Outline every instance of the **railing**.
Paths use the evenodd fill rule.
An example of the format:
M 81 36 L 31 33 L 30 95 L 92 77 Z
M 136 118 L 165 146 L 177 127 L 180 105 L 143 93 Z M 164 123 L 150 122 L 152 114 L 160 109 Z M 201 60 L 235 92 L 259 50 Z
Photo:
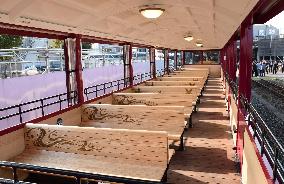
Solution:
M 234 99 L 237 101 L 238 97 L 238 86 L 236 82 L 230 79 L 228 73 L 224 73 L 224 75 L 226 79 L 226 80 L 229 84 L 230 88 L 231 88 Z
M 63 110 L 63 102 L 67 102 L 69 106 L 75 104 L 76 104 L 77 95 L 77 91 L 72 91 L 68 94 L 69 93 L 64 93 L 52 96 L 39 99 L 11 106 L 3 108 L 0 109 L 0 113 L 2 113 L 6 111 L 13 111 L 14 113 L 4 116 L 0 117 L 0 121 L 3 120 L 8 119 L 12 117 L 19 116 L 19 122 L 22 123 L 24 122 L 23 117 L 24 114 L 30 112 L 35 111 L 39 109 L 41 110 L 41 117 L 46 115 L 47 114 L 45 110 L 45 108 L 52 105 L 59 104 L 59 110 Z M 31 105 L 35 107 L 32 108 L 27 108 Z M 49 102 L 50 101 L 54 99 L 56 99 L 55 101 Z
M 121 79 L 109 82 L 108 82 L 101 84 L 96 85 L 84 88 L 84 93 L 86 97 L 87 100 L 89 100 L 89 95 L 95 93 L 95 98 L 99 96 L 101 96 L 107 94 L 107 89 L 114 88 L 112 87 L 117 87 L 117 90 L 124 89 L 122 88 L 126 87 L 129 80 L 129 78 L 124 78 L 126 79 Z M 103 91 L 103 94 L 101 95 L 99 95 L 100 90 L 101 91 Z M 121 88 L 120 87 L 121 85 L 125 86 Z
M 159 69 L 161 70 L 156 70 L 156 76 L 159 77 L 163 76 L 165 73 L 165 69 Z
M 123 89 L 129 85 L 129 78 L 125 78 L 127 79 L 121 79 L 113 81 L 100 84 L 84 88 L 84 95 L 85 95 L 87 100 L 91 99 L 90 96 L 91 95 L 93 94 L 94 95 L 92 99 L 111 93 L 113 91 L 117 91 Z M 133 82 L 135 82 L 140 83 L 144 81 L 149 77 L 151 77 L 151 73 L 142 73 L 134 76 L 133 77 Z M 165 69 L 160 69 L 162 70 L 157 70 L 156 73 L 157 76 L 163 76 L 164 74 Z M 113 89 L 109 92 L 107 92 L 108 89 Z M 122 88 L 119 86 L 123 85 L 123 87 Z M 116 89 L 114 90 L 113 88 L 115 87 Z M 101 91 L 101 95 L 100 93 Z
M 13 180 L 0 179 L 1 183 L 10 184 L 11 182 L 17 184 L 19 183 L 28 184 L 28 182 L 22 182 L 18 180 L 17 169 L 24 170 L 42 172 L 40 173 L 45 173 L 71 177 L 75 178 L 74 179 L 74 183 L 77 184 L 81 184 L 81 179 L 85 179 L 98 180 L 110 182 L 120 183 L 131 184 L 163 184 L 164 182 L 155 181 L 151 181 L 144 179 L 136 179 L 123 177 L 111 176 L 100 174 L 96 174 L 77 171 L 68 170 L 45 167 L 44 167 L 27 164 L 26 164 L 11 162 L 2 161 L 1 163 L 0 161 L 0 167 L 12 168 L 13 172 Z
M 251 130 L 252 130 L 253 138 L 256 139 L 260 146 L 259 150 L 262 157 L 265 155 L 272 169 L 272 176 L 274 181 L 278 180 L 279 183 L 284 183 L 284 149 L 277 139 L 275 137 L 268 126 L 255 109 L 252 104 L 251 104 L 242 96 L 240 96 L 240 102 L 242 106 L 245 110 L 248 116 L 248 125 Z

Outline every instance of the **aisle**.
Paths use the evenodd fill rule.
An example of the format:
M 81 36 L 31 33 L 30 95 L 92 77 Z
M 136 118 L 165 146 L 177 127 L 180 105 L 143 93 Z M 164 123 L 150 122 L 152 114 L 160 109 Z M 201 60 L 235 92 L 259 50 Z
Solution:
M 232 143 L 228 119 L 224 99 L 222 95 L 222 87 L 221 80 L 217 79 L 209 79 L 204 95 L 201 99 L 198 112 L 193 117 L 193 125 L 195 126 L 185 133 L 186 139 L 185 144 L 186 150 L 182 152 L 176 152 L 176 153 L 170 165 L 168 176 L 168 183 L 179 184 L 211 183 L 214 184 L 240 184 L 240 177 L 236 170 L 235 163 L 233 162 L 234 152 L 232 149 Z

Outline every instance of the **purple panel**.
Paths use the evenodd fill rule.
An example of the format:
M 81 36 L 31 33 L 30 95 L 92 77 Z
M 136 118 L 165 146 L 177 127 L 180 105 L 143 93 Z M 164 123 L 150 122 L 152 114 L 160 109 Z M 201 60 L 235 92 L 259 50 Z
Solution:
M 40 75 L 29 76 L 6 79 L 0 79 L 0 108 L 2 108 L 10 106 L 43 98 L 55 95 L 62 93 L 66 93 L 66 75 L 63 71 L 61 72 L 54 72 L 46 74 Z M 0 129 L 2 129 L 20 123 L 18 115 L 15 117 L 0 121 Z M 31 120 L 37 117 L 41 116 L 41 109 L 23 114 L 23 121 Z M 59 110 L 59 105 L 53 105 L 44 109 L 46 114 Z M 18 108 L 8 110 L 5 112 L 0 113 L 0 116 L 3 116 L 19 112 Z M 37 105 L 40 105 L 40 102 L 36 102 L 38 103 L 26 105 L 22 107 L 22 111 L 27 110 L 33 108 Z M 58 100 L 58 98 L 54 98 L 53 100 L 43 103 L 46 104 L 51 101 L 53 102 Z M 67 107 L 66 103 L 63 107 Z
M 124 66 L 122 65 L 110 65 L 108 66 L 90 69 L 84 69 L 83 74 L 83 78 L 84 88 L 89 87 L 108 82 L 119 80 L 124 78 Z M 117 90 L 117 87 L 106 89 L 105 93 L 104 94 L 103 87 L 104 86 L 99 86 L 98 89 L 102 89 L 98 92 L 97 96 L 101 96 L 108 93 L 112 92 L 112 90 Z M 96 97 L 96 95 L 94 92 L 93 94 L 89 94 L 87 98 L 92 99 Z M 84 96 L 85 100 L 87 100 L 85 94 Z M 120 88 L 124 87 L 122 86 L 124 85 L 120 85 Z M 110 84 L 109 83 L 106 87 L 110 86 Z M 116 83 L 112 84 L 115 85 Z

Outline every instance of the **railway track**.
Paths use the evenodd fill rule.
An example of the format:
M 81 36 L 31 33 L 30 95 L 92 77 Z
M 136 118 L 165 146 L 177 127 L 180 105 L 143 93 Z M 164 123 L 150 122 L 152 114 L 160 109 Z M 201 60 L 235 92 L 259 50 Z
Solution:
M 284 87 L 276 84 L 272 82 L 266 80 L 260 79 L 262 80 L 254 80 L 253 82 L 253 86 L 263 88 L 265 90 L 267 90 L 267 92 L 271 92 L 270 95 L 274 95 L 278 97 L 279 98 L 284 99 Z

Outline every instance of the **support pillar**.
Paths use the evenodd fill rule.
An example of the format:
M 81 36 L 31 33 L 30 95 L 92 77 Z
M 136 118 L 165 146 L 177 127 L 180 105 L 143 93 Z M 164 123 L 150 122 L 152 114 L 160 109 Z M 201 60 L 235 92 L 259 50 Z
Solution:
M 164 68 L 163 66 L 164 70 L 164 76 L 167 72 L 167 56 L 168 54 L 167 49 L 163 49 L 164 59 Z
M 77 91 L 77 103 L 79 104 L 83 104 L 84 102 L 83 86 L 82 73 L 81 52 L 81 36 L 79 35 L 74 35 L 74 37 L 65 39 L 64 44 L 65 61 L 66 67 L 65 65 L 66 71 L 66 79 L 67 91 L 69 92 L 73 91 Z
M 239 87 L 238 92 L 239 90 L 239 95 L 243 95 L 250 103 L 251 97 L 251 90 L 252 64 L 253 44 L 253 26 L 252 15 L 249 15 L 243 22 L 241 25 L 240 38 L 240 58 L 239 79 Z
M 168 76 L 170 74 L 169 63 L 169 51 L 170 53 L 169 49 L 165 49 L 165 56 L 166 70 Z
M 150 68 L 151 78 L 154 78 L 155 80 L 156 76 L 156 69 L 155 54 L 155 49 L 156 48 L 152 47 L 149 49 L 150 55 Z
M 177 50 L 175 50 L 174 53 L 174 60 L 175 70 L 177 70 L 177 63 L 178 65 L 177 60 Z
M 83 104 L 84 100 L 83 87 L 82 70 L 82 66 L 81 53 L 81 37 L 80 35 L 76 35 L 76 63 L 75 70 L 77 86 L 78 96 L 78 102 L 79 104 Z
M 185 51 L 182 51 L 182 66 L 186 65 L 185 64 Z
M 123 55 L 124 71 L 124 87 L 127 87 L 129 83 L 130 88 L 131 87 L 133 86 L 133 75 L 132 58 L 132 45 L 130 44 L 128 44 L 123 46 Z

